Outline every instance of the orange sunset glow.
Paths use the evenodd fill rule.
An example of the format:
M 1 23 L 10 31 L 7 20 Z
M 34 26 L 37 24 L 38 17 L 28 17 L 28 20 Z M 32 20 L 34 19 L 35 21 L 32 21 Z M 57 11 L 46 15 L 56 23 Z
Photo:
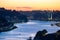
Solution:
M 20 10 L 60 10 L 60 0 L 0 0 L 0 7 L 3 7 L 7 9 Z

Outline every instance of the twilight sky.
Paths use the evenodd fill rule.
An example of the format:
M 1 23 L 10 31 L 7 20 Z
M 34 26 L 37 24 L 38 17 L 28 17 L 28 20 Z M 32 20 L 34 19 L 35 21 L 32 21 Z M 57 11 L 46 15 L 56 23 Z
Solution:
M 0 7 L 4 7 L 8 9 L 12 9 L 21 10 L 60 10 L 60 0 L 0 0 Z

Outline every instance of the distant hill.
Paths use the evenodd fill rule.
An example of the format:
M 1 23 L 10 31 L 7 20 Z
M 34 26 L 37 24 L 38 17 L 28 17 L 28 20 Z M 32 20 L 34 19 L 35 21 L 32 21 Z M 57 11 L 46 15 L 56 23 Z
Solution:
M 48 21 L 60 21 L 60 11 L 58 10 L 52 10 L 54 11 L 46 10 L 38 10 L 26 11 L 20 11 L 12 10 L 8 10 L 4 8 L 0 8 L 0 16 L 1 16 L 5 17 L 8 21 L 9 22 L 27 22 L 29 20 L 35 20 Z
M 21 14 L 26 15 L 29 20 L 39 20 L 44 21 L 42 20 L 47 21 L 52 21 L 50 20 L 55 21 L 60 21 L 60 11 L 56 10 L 51 11 L 49 10 L 42 10 L 44 11 L 40 10 L 35 10 L 31 11 L 20 11 Z
M 9 22 L 17 23 L 26 22 L 28 21 L 27 16 L 22 14 L 15 10 L 8 10 L 4 8 L 0 8 L 0 16 L 5 17 L 5 19 Z

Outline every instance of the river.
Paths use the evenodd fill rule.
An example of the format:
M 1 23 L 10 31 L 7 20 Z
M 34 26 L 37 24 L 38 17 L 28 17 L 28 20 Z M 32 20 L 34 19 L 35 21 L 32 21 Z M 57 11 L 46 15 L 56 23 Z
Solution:
M 0 33 L 0 40 L 26 40 L 30 37 L 32 37 L 32 40 L 37 32 L 37 31 L 41 30 L 40 31 L 44 29 L 45 29 L 49 32 L 47 33 L 53 33 L 59 30 L 60 30 L 60 27 L 55 26 L 57 25 L 51 26 L 51 24 L 55 24 L 57 22 L 53 21 L 44 21 L 32 20 L 28 21 L 30 22 L 24 23 L 17 23 L 13 25 L 19 27 L 11 31 L 5 32 Z

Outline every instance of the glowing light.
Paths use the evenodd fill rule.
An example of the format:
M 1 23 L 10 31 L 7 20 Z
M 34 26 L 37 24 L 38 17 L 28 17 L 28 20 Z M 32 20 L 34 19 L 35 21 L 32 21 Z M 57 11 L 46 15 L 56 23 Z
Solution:
M 0 7 L 4 7 L 10 9 L 8 8 L 13 9 L 20 10 L 18 9 L 22 10 L 41 10 L 39 9 L 43 10 L 46 9 L 54 10 L 52 9 L 56 10 L 60 10 L 60 0 L 0 0 Z M 27 7 L 31 7 L 28 9 L 26 7 Z M 20 8 L 18 8 L 18 7 L 19 7 Z M 24 7 L 25 7 L 25 8 L 24 8 Z

